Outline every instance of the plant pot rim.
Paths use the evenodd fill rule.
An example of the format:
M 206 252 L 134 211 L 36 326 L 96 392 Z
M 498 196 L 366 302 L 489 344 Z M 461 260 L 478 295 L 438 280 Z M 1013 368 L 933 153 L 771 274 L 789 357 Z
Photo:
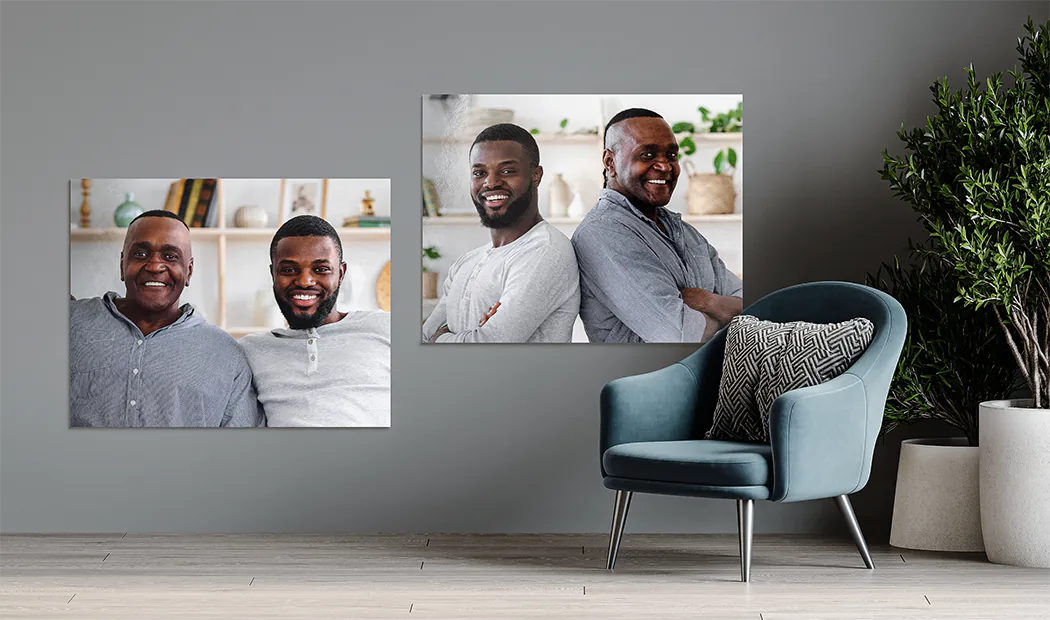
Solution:
M 1043 410 L 1046 408 L 1034 408 L 1034 399 L 1028 399 L 1018 399 L 994 400 L 981 402 L 979 406 L 983 408 L 994 409 L 1022 409 Z
M 928 448 L 946 448 L 950 449 L 957 448 L 977 448 L 977 446 L 970 446 L 968 440 L 964 437 L 948 437 L 946 438 L 914 438 L 901 441 L 902 446 L 906 444 L 922 446 Z

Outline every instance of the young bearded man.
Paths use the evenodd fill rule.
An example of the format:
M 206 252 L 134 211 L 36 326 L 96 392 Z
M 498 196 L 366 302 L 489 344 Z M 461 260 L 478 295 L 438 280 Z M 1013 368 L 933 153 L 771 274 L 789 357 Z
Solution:
M 422 327 L 423 342 L 495 343 L 500 342 L 570 342 L 580 302 L 579 275 L 574 251 L 568 238 L 539 216 L 537 189 L 543 176 L 537 144 L 529 132 L 514 124 L 499 124 L 487 128 L 479 134 L 470 149 L 471 195 L 482 224 L 490 230 L 491 243 L 468 252 L 452 265 L 444 282 L 440 300 Z
M 109 292 L 103 297 L 70 301 L 70 426 L 146 427 L 181 427 L 260 426 L 263 419 L 257 405 L 249 364 L 234 338 L 197 315 L 190 304 L 179 305 L 180 294 L 189 283 L 194 268 L 188 228 L 175 214 L 164 211 L 147 211 L 133 220 L 127 230 L 120 258 L 120 278 L 125 284 L 125 297 Z
M 590 342 L 705 342 L 742 310 L 742 281 L 726 267 L 713 246 L 693 227 L 682 221 L 681 215 L 666 209 L 679 176 L 678 143 L 669 125 L 657 113 L 636 107 L 615 115 L 606 127 L 603 160 L 607 186 L 572 236 L 581 274 L 581 317 Z
M 269 426 L 360 427 L 390 427 L 390 315 L 382 311 L 340 312 L 335 306 L 346 269 L 341 242 L 336 230 L 325 220 L 309 214 L 291 218 L 276 232 L 270 247 L 270 270 L 275 300 L 290 327 L 246 336 L 240 342 L 252 367 L 256 390 Z

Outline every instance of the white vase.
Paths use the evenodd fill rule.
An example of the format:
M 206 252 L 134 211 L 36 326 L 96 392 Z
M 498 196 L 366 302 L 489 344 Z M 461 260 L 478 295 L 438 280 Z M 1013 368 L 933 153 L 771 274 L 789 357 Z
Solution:
M 1033 408 L 1033 400 L 1000 400 L 981 403 L 979 413 L 980 472 L 980 500 L 983 537 L 988 560 L 994 563 L 1030 567 L 1050 568 L 1050 410 Z
M 553 218 L 563 218 L 568 216 L 568 210 L 573 198 L 573 193 L 569 186 L 565 181 L 561 173 L 557 173 L 549 188 L 549 216 Z
M 891 546 L 910 549 L 936 551 L 979 552 L 984 550 L 981 529 L 978 465 L 979 461 L 979 448 L 969 446 L 966 438 L 914 439 L 902 441 L 890 533 Z
M 265 228 L 268 223 L 268 214 L 265 209 L 258 205 L 245 205 L 236 210 L 234 217 L 234 226 L 241 228 Z

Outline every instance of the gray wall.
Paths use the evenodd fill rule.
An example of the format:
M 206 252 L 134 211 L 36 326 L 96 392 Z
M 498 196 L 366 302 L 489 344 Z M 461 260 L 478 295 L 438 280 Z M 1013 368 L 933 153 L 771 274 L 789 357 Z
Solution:
M 908 208 L 897 204 L 877 174 L 883 147 L 895 148 L 898 123 L 919 123 L 930 110 L 928 85 L 940 75 L 959 81 L 962 67 L 972 61 L 980 73 L 1012 67 L 1024 17 L 1047 18 L 1046 2 L 1010 3 L 574 3 L 30 3 L 4 2 L 2 10 L 2 372 L 0 427 L 0 527 L 3 531 L 600 532 L 608 528 L 612 497 L 600 484 L 597 449 L 599 389 L 612 378 L 657 369 L 690 353 L 691 346 L 553 346 L 423 347 L 418 344 L 420 94 L 444 92 L 570 93 L 677 92 L 744 93 L 747 114 L 746 255 L 748 302 L 782 286 L 815 279 L 860 280 L 919 231 Z M 393 209 L 393 427 L 388 430 L 199 431 L 67 429 L 67 179 L 82 177 L 391 177 Z M 733 503 L 643 496 L 635 499 L 629 531 L 735 531 Z M 872 483 L 855 502 L 872 539 L 886 536 L 899 436 L 880 445 Z M 819 532 L 839 527 L 833 506 L 828 503 L 758 506 L 758 532 Z

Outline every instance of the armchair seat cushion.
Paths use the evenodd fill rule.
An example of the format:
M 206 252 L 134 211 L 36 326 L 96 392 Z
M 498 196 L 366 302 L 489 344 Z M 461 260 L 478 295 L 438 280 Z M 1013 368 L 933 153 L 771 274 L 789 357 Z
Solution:
M 771 486 L 772 457 L 770 444 L 701 440 L 624 443 L 611 447 L 604 453 L 602 461 L 607 474 L 614 477 L 673 483 L 716 486 Z

